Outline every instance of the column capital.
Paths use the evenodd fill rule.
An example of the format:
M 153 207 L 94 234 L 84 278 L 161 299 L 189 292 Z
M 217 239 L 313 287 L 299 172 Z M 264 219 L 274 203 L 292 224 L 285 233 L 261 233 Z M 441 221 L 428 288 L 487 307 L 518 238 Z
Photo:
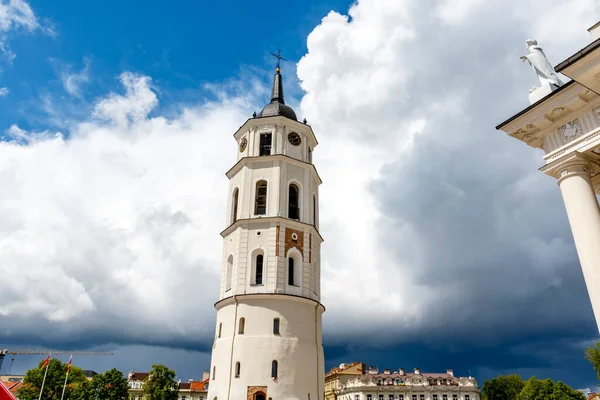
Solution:
M 593 161 L 579 152 L 573 152 L 551 162 L 539 169 L 544 173 L 557 179 L 559 185 L 565 179 L 574 176 L 580 176 L 584 175 L 592 178 L 600 172 L 600 167 Z

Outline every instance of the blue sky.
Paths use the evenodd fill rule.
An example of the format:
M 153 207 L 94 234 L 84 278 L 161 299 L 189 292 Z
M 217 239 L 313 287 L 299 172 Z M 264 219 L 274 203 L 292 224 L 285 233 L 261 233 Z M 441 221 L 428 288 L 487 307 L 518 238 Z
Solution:
M 0 88 L 7 88 L 0 98 L 0 315 L 0 347 L 94 348 L 115 351 L 115 357 L 75 360 L 82 367 L 101 371 L 111 367 L 142 372 L 158 361 L 173 367 L 182 379 L 199 378 L 208 367 L 214 329 L 219 270 L 227 188 L 225 173 L 235 161 L 236 145 L 230 135 L 253 113 L 267 103 L 274 65 L 270 52 L 279 48 L 290 61 L 283 65 L 286 101 L 313 126 L 320 143 L 313 157 L 324 183 L 321 192 L 321 233 L 324 237 L 322 282 L 326 368 L 356 360 L 386 368 L 439 372 L 451 367 L 460 375 L 473 374 L 481 382 L 502 372 L 558 379 L 577 387 L 593 387 L 597 377 L 582 353 L 598 336 L 557 183 L 538 171 L 543 155 L 493 129 L 497 124 L 527 106 L 528 89 L 537 83 L 535 75 L 520 60 L 526 38 L 535 37 L 555 65 L 590 42 L 586 29 L 600 18 L 595 1 L 523 0 L 441 0 L 432 4 L 418 0 L 361 0 L 352 6 L 349 1 L 225 2 L 93 2 L 0 0 Z M 35 357 L 17 357 L 12 372 L 23 372 L 39 360 Z

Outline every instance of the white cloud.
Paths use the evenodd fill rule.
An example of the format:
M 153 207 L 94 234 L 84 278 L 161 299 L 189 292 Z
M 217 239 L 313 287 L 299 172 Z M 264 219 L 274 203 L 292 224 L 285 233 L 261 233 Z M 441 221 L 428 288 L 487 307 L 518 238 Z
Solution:
M 537 171 L 540 155 L 492 129 L 498 120 L 526 105 L 528 89 L 535 76 L 519 62 L 520 44 L 533 33 L 554 54 L 566 57 L 585 43 L 591 1 L 578 1 L 577 12 L 567 13 L 560 26 L 548 28 L 544 12 L 530 14 L 531 25 L 516 24 L 522 20 L 513 9 L 535 9 L 536 1 L 492 1 L 485 8 L 473 6 L 459 15 L 433 14 L 426 3 L 415 0 L 360 0 L 346 16 L 331 12 L 308 37 L 308 54 L 299 62 L 298 73 L 306 92 L 299 111 L 312 123 L 320 143 L 313 156 L 322 177 L 323 293 L 326 333 L 331 341 L 353 335 L 378 341 L 430 336 L 478 332 L 478 339 L 493 339 L 518 325 L 520 330 L 550 329 L 565 321 L 572 324 L 585 318 L 585 304 L 565 310 L 581 297 L 571 296 L 576 261 L 556 186 Z M 218 234 L 224 224 L 227 183 L 224 173 L 235 161 L 235 144 L 231 136 L 257 103 L 256 94 L 266 92 L 248 83 L 232 95 L 229 88 L 212 86 L 219 100 L 199 105 L 178 106 L 176 115 L 167 118 L 158 111 L 159 97 L 150 77 L 125 71 L 120 77 L 125 93 L 111 93 L 98 100 L 90 117 L 77 123 L 65 122 L 65 136 L 48 131 L 32 133 L 13 125 L 6 133 L 15 140 L 0 145 L 0 323 L 10 319 L 13 338 L 45 330 L 51 339 L 82 331 L 91 338 L 175 343 L 193 338 L 207 342 L 211 337 L 222 244 Z M 518 310 L 529 312 L 537 304 L 548 304 L 523 322 Z M 549 318 L 549 313 L 562 312 L 563 319 Z M 559 288 L 548 300 L 548 287 Z
M 0 0 L 0 55 L 1 53 L 9 64 L 17 57 L 10 49 L 7 43 L 7 35 L 10 31 L 23 30 L 31 32 L 37 29 L 42 29 L 46 34 L 55 35 L 51 27 L 42 27 L 39 22 L 29 3 L 23 0 Z
M 10 92 L 8 88 L 6 87 L 0 87 L 0 97 L 2 97 L 7 96 Z
M 77 98 L 82 98 L 81 90 L 83 85 L 89 82 L 90 78 L 90 61 L 88 58 L 84 58 L 84 67 L 79 71 L 72 72 L 72 65 L 57 65 L 56 68 L 60 71 L 58 71 L 63 87 L 68 94 Z

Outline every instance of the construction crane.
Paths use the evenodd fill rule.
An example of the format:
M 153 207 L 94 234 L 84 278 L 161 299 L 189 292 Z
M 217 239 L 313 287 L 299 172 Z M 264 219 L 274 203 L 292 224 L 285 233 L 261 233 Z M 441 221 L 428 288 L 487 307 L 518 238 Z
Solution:
M 109 352 L 76 351 L 53 350 L 47 349 L 26 349 L 28 348 L 12 349 L 7 348 L 3 349 L 0 349 L 0 371 L 1 371 L 3 362 L 6 355 L 34 355 L 38 354 L 67 355 L 94 356 L 104 356 L 113 355 L 113 353 Z

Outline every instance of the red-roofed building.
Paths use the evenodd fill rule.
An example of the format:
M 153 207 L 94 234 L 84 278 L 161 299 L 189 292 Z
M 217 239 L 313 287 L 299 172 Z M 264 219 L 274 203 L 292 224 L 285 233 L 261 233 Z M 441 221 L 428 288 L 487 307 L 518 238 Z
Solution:
M 179 400 L 207 400 L 207 395 L 209 383 L 208 373 L 204 373 L 203 375 L 204 381 L 198 381 L 190 380 L 187 382 L 179 382 Z M 128 376 L 129 395 L 132 400 L 143 400 L 143 385 L 144 381 L 150 374 L 146 372 L 130 372 Z

